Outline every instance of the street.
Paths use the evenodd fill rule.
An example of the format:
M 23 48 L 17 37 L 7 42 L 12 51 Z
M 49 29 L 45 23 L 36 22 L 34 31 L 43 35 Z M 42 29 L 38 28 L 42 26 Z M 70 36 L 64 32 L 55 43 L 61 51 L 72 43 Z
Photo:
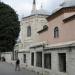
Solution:
M 15 66 L 11 64 L 3 62 L 0 62 L 0 75 L 38 75 L 34 72 L 23 69 L 20 70 L 22 71 L 15 71 Z

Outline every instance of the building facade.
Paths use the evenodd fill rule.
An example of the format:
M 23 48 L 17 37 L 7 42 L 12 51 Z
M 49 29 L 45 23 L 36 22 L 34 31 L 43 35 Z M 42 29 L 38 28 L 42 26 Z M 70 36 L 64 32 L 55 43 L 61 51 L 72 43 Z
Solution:
M 39 54 L 40 57 L 42 61 L 40 62 L 42 62 L 42 66 L 41 66 L 43 69 L 43 74 L 47 73 L 49 75 L 75 75 L 75 71 L 74 73 L 75 67 L 75 31 L 74 33 L 75 29 L 75 1 L 73 0 L 69 0 L 71 1 L 67 1 L 62 4 L 60 9 L 59 9 L 54 12 L 48 17 L 47 16 L 48 25 L 47 27 L 42 29 L 39 31 L 38 32 L 40 37 L 40 41 L 45 41 L 45 43 L 41 44 L 39 48 L 37 44 L 37 46 L 30 47 L 33 49 L 35 48 L 36 51 L 40 49 L 41 48 L 42 48 L 41 55 Z M 39 52 L 36 52 L 36 56 L 38 53 Z M 37 67 L 37 64 L 36 65 Z
M 21 30 L 20 33 L 20 41 L 19 39 L 20 43 L 19 41 L 18 46 L 20 48 L 16 49 L 15 47 L 15 55 L 16 53 L 15 57 L 16 59 L 16 55 L 20 60 L 21 62 L 21 66 L 27 66 L 27 68 L 31 68 L 30 67 L 34 69 L 33 67 L 35 66 L 32 66 L 36 64 L 35 63 L 34 61 L 36 60 L 33 60 L 37 58 L 34 58 L 35 53 L 34 55 L 35 50 L 31 50 L 30 48 L 35 45 L 39 44 L 40 38 L 39 39 L 39 34 L 37 32 L 42 29 L 44 28 L 42 27 L 44 27 L 48 24 L 46 19 L 49 15 L 49 13 L 47 12 L 42 8 L 38 10 L 36 8 L 36 2 L 37 1 L 33 0 L 33 4 L 31 14 L 29 16 L 25 17 L 23 17 L 20 23 Z M 42 43 L 41 41 L 40 43 Z M 18 54 L 17 52 L 18 50 Z
M 16 60 L 17 56 L 19 58 L 21 62 L 21 66 L 35 71 L 41 73 L 39 74 L 48 75 L 75 75 L 75 71 L 74 73 L 75 67 L 75 31 L 75 1 L 73 0 L 67 0 L 62 3 L 59 9 L 55 10 L 51 15 L 42 9 L 36 10 L 36 2 L 37 1 L 33 0 L 33 5 L 31 13 L 32 14 L 28 16 L 23 18 L 22 19 L 20 23 L 21 26 L 20 39 L 16 45 L 15 47 L 15 51 L 14 56 Z M 7 56 L 5 53 L 4 56 L 5 54 L 7 58 Z M 11 56 L 11 55 L 12 54 L 8 55 Z

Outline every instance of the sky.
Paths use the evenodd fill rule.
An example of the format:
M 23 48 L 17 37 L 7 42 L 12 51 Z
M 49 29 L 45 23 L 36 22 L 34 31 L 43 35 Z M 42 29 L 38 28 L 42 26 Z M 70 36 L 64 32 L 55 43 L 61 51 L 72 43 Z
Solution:
M 24 17 L 30 15 L 32 8 L 32 6 L 33 0 L 0 0 L 3 2 L 9 5 L 16 11 L 19 16 L 20 17 Z M 59 7 L 59 5 L 64 1 L 62 0 L 36 0 L 36 8 L 39 9 L 41 8 L 41 4 L 43 9 L 49 12 L 51 12 L 55 9 Z

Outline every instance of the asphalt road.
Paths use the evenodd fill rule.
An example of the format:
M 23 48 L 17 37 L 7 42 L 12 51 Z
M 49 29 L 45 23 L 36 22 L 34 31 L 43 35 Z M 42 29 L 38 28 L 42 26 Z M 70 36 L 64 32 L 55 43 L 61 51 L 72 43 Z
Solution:
M 37 75 L 35 72 L 29 71 L 25 69 L 21 69 L 21 71 L 15 71 L 15 66 L 8 63 L 2 62 L 0 62 L 0 75 Z

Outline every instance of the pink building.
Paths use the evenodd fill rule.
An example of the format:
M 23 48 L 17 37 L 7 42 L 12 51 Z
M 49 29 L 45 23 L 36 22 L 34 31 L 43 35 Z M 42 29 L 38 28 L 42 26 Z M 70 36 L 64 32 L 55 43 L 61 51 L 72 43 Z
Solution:
M 39 30 L 41 31 L 38 31 L 40 38 L 40 42 L 44 41 L 47 43 L 43 43 L 42 45 L 39 46 L 43 47 L 42 53 L 41 51 L 42 56 L 39 55 L 39 56 L 42 60 L 42 67 L 44 70 L 44 72 L 46 72 L 50 75 L 75 75 L 75 71 L 74 73 L 75 69 L 75 1 L 73 0 L 69 1 L 68 1 L 62 4 L 60 9 L 59 9 L 54 12 L 48 17 L 47 16 L 48 25 L 43 26 L 43 29 Z M 36 48 L 35 46 L 36 50 L 40 47 L 36 46 Z
M 61 8 L 48 17 L 47 18 L 48 22 L 48 26 L 43 27 L 43 29 L 38 32 L 40 36 L 40 41 L 47 41 L 48 44 L 53 44 L 57 43 L 55 44 L 59 43 L 73 41 L 75 41 L 75 7 L 64 7 L 66 8 Z

